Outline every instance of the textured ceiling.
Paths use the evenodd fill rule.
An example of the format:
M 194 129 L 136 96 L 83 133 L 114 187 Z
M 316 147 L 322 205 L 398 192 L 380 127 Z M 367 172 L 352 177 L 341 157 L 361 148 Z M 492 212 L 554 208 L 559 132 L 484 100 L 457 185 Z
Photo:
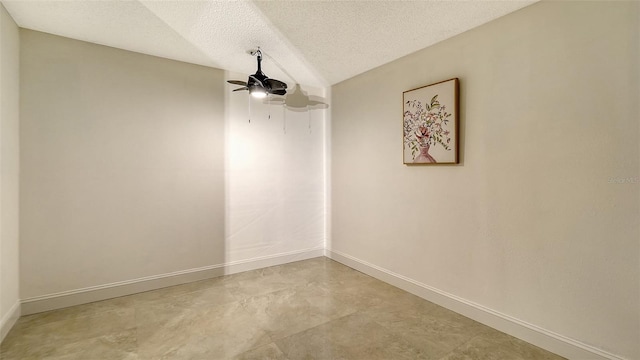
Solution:
M 320 87 L 334 84 L 463 32 L 528 5 L 536 1 L 256 1 L 173 1 L 123 0 L 101 1 L 23 1 L 1 0 L 5 7 L 20 27 L 128 50 L 222 69 L 240 73 L 254 73 L 256 60 L 246 52 L 260 46 L 266 54 L 262 69 L 270 76 L 288 82 Z

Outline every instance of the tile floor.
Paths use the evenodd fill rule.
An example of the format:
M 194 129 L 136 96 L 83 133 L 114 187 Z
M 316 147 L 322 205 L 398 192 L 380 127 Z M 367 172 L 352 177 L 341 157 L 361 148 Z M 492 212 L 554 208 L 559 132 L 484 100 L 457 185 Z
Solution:
M 558 356 L 497 331 L 328 259 L 321 257 L 312 259 L 163 289 L 24 317 L 20 319 L 1 345 L 0 358 L 4 360 L 15 359 L 82 360 L 105 359 L 344 359 L 563 359 Z

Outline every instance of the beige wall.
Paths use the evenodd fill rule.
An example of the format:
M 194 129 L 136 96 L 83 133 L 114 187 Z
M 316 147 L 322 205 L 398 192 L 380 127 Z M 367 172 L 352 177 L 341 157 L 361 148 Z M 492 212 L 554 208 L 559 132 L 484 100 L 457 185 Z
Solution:
M 639 84 L 639 4 L 635 2 L 542 2 L 332 87 L 332 219 L 331 250 L 390 271 L 437 290 L 551 332 L 629 359 L 640 359 L 640 298 L 640 259 Z M 458 76 L 461 84 L 462 149 L 460 166 L 402 166 L 401 112 L 403 91 Z
M 124 51 L 23 29 L 21 33 L 21 170 L 21 294 L 24 310 L 30 312 L 58 306 L 56 293 L 79 294 L 75 299 L 59 301 L 67 305 L 97 298 L 79 296 L 93 287 L 108 287 L 171 274 L 203 271 L 203 275 L 239 271 L 321 254 L 324 241 L 323 125 L 325 111 L 309 113 L 283 112 L 283 107 L 253 101 L 249 115 L 248 93 L 232 93 L 226 78 L 243 79 L 244 75 Z
M 21 247 L 21 299 L 224 263 L 224 91 L 222 71 L 143 55 L 22 29 L 21 34 Z
M 19 204 L 18 198 L 19 180 L 19 38 L 18 27 L 0 3 L 0 171 L 1 175 L 0 180 L 0 342 L 19 314 L 19 273 L 18 234 L 19 226 L 18 222 Z

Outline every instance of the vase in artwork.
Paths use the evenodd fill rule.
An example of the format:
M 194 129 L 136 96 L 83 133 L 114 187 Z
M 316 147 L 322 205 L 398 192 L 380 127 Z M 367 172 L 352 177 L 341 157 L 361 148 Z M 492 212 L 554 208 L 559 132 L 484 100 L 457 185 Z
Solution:
M 425 145 L 420 145 L 419 149 L 420 149 L 419 155 L 415 157 L 414 162 L 415 163 L 436 163 L 436 160 L 429 154 L 430 144 L 423 144 Z

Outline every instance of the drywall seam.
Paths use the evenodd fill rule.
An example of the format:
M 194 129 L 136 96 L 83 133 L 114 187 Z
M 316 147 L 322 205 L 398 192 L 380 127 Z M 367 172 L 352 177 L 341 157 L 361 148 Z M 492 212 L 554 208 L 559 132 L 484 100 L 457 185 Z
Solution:
M 597 348 L 526 322 L 449 293 L 440 290 L 412 279 L 338 251 L 325 249 L 325 256 L 406 291 L 496 329 L 540 347 L 570 359 L 591 360 L 629 360 Z
M 4 339 L 9 332 L 21 315 L 21 305 L 19 300 L 14 303 L 14 304 L 11 308 L 0 321 L 0 344 Z
M 220 264 L 156 275 L 135 279 L 44 295 L 23 299 L 21 303 L 22 314 L 26 315 L 118 297 L 206 279 L 231 274 L 304 260 L 325 255 L 323 246 L 308 249 L 289 252 Z

